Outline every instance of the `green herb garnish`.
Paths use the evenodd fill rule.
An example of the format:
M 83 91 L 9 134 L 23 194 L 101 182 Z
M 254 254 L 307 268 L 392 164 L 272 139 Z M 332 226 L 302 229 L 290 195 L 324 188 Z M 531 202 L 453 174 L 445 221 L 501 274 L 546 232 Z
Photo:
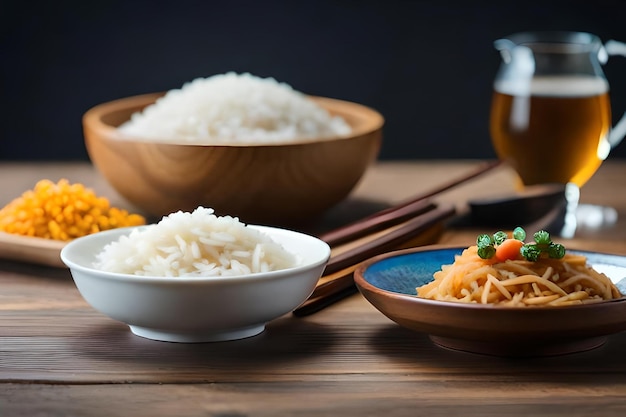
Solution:
M 493 239 L 495 244 L 498 245 L 502 244 L 508 237 L 507 233 L 502 231 L 498 231 L 493 235 Z
M 521 227 L 516 227 L 513 231 L 513 238 L 517 240 L 524 241 L 526 238 L 526 234 L 525 230 Z
M 564 246 L 560 244 L 552 242 L 550 235 L 547 231 L 543 230 L 537 232 L 533 235 L 534 243 L 525 243 L 520 248 L 520 255 L 525 259 L 533 262 L 537 261 L 542 257 L 546 257 L 554 259 L 559 259 L 564 257 L 566 251 Z M 509 238 L 506 232 L 498 231 L 491 236 L 484 234 L 479 235 L 476 241 L 479 257 L 485 259 L 489 259 L 496 255 L 496 248 Z M 516 227 L 512 234 L 513 238 L 523 242 L 526 237 L 526 233 L 524 229 L 520 227 Z
M 544 253 L 548 258 L 559 259 L 565 255 L 565 248 L 563 245 L 552 242 L 550 235 L 547 231 L 542 230 L 535 233 L 534 236 L 535 243 L 526 243 L 520 250 L 523 257 L 530 261 L 537 261 Z

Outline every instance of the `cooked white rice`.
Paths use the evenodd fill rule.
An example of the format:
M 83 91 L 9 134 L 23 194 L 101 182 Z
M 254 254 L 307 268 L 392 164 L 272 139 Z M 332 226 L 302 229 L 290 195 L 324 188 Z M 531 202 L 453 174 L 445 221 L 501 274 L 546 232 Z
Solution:
M 158 223 L 134 230 L 129 234 L 105 246 L 98 255 L 93 267 L 106 271 L 144 276 L 169 277 L 198 277 L 231 276 L 270 271 L 289 268 L 298 265 L 297 257 L 272 240 L 270 236 L 256 229 L 250 228 L 236 218 L 228 216 L 216 216 L 213 209 L 200 207 L 192 212 L 176 212 L 164 217 Z
M 199 78 L 185 84 L 179 89 L 170 90 L 155 103 L 132 115 L 131 119 L 120 126 L 119 130 L 129 137 L 153 141 L 178 141 L 201 144 L 246 143 L 260 143 L 303 140 L 309 138 L 324 138 L 347 135 L 352 130 L 342 117 L 334 117 L 316 103 L 284 83 L 278 83 L 274 78 L 260 78 L 247 73 L 239 75 L 231 72 L 204 78 Z

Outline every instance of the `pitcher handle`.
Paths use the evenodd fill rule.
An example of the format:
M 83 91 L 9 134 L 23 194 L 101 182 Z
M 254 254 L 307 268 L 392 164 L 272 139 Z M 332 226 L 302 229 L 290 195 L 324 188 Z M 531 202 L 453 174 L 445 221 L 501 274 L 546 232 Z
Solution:
M 617 55 L 626 57 L 626 43 L 614 40 L 608 40 L 604 46 L 604 51 L 601 50 L 600 62 L 607 62 L 609 56 Z M 608 141 L 612 149 L 619 144 L 626 135 L 626 111 L 621 118 L 611 130 L 608 137 Z

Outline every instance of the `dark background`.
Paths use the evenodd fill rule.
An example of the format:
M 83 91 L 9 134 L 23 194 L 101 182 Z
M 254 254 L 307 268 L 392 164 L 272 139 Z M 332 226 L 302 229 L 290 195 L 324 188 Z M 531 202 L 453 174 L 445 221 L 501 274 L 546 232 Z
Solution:
M 626 41 L 626 2 L 614 0 L 550 2 L 546 0 L 507 1 L 297 0 L 237 1 L 30 1 L 0 0 L 0 92 L 2 99 L 0 126 L 0 160 L 87 160 L 82 134 L 81 115 L 97 103 L 131 95 L 178 88 L 186 81 L 229 71 L 248 72 L 261 77 L 271 76 L 303 92 L 358 102 L 378 109 L 386 118 L 385 137 L 380 159 L 473 158 L 494 158 L 488 135 L 488 119 L 491 85 L 501 58 L 491 45 L 495 39 L 518 31 L 555 29 L 585 31 L 597 34 L 605 41 L 612 39 Z M 615 120 L 626 110 L 626 58 L 613 57 L 604 69 L 611 86 Z M 626 145 L 620 145 L 609 158 L 626 157 Z

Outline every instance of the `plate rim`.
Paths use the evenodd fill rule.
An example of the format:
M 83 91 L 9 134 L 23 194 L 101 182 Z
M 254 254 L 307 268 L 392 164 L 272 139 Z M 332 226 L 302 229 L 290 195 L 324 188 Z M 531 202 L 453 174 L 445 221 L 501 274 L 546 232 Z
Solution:
M 354 279 L 357 286 L 361 286 L 371 291 L 379 292 L 384 295 L 406 298 L 411 300 L 416 299 L 421 303 L 437 306 L 453 306 L 457 308 L 502 310 L 511 311 L 531 311 L 539 309 L 539 308 L 534 308 L 510 306 L 501 306 L 490 304 L 468 303 L 449 301 L 434 300 L 422 298 L 407 293 L 403 293 L 386 290 L 376 286 L 365 279 L 364 273 L 370 266 L 383 260 L 405 255 L 424 252 L 447 250 L 457 250 L 462 251 L 468 247 L 452 244 L 433 244 L 410 248 L 396 250 L 380 254 L 368 259 L 357 266 L 354 272 Z M 569 310 L 587 308 L 594 306 L 626 301 L 626 294 L 622 294 L 621 298 L 580 305 L 573 305 L 564 307 L 554 306 L 544 306 L 540 307 L 541 310 Z M 626 256 L 622 255 L 603 252 L 578 249 L 568 249 L 568 251 L 586 254 L 606 255 L 624 258 L 626 263 Z M 626 269 L 626 265 L 622 268 Z

